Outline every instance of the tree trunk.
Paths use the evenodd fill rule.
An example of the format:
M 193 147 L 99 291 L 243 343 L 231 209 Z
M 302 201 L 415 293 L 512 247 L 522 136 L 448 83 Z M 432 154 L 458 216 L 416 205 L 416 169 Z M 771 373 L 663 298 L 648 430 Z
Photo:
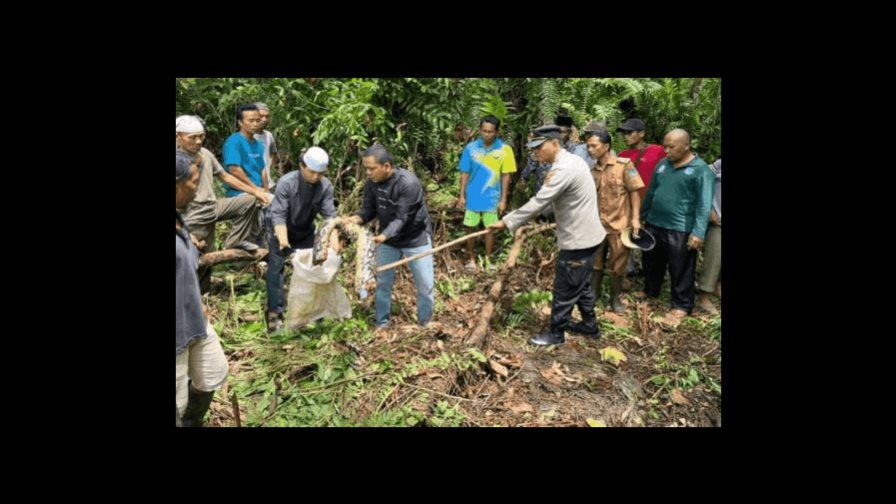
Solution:
M 553 223 L 534 227 L 528 230 L 520 229 L 517 232 L 507 260 L 500 273 L 498 279 L 490 289 L 487 302 L 480 312 L 478 318 L 478 323 L 471 332 L 464 340 L 465 345 L 484 350 L 488 345 L 488 328 L 495 311 L 495 307 L 501 296 L 504 284 L 513 269 L 525 238 L 531 235 L 555 228 L 557 223 Z
M 525 238 L 533 234 L 554 228 L 556 224 L 545 225 L 532 227 L 527 230 L 521 229 L 517 230 L 513 244 L 506 263 L 502 268 L 498 280 L 492 287 L 489 292 L 488 300 L 484 308 L 479 312 L 477 324 L 468 336 L 460 344 L 467 347 L 474 347 L 481 350 L 483 354 L 488 355 L 488 326 L 495 311 L 495 307 L 501 296 L 504 284 L 513 269 Z M 430 411 L 433 404 L 444 396 L 462 393 L 474 383 L 479 383 L 489 378 L 487 373 L 494 372 L 494 367 L 488 363 L 483 363 L 482 367 L 475 367 L 462 372 L 452 368 L 442 371 L 440 380 L 436 383 L 429 383 L 430 391 L 434 393 L 426 400 L 416 402 L 414 407 L 422 411 Z M 475 400 L 475 397 L 464 399 Z
M 260 248 L 253 253 L 238 249 L 228 249 L 207 253 L 200 257 L 199 266 L 213 266 L 222 263 L 240 260 L 253 261 L 263 260 L 268 255 L 268 250 L 264 248 Z

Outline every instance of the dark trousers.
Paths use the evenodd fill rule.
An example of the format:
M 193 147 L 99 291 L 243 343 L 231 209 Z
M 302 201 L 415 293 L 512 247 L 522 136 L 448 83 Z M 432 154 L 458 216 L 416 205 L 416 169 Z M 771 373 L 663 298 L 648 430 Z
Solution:
M 285 276 L 284 271 L 286 259 L 280 252 L 279 241 L 273 231 L 273 226 L 269 226 L 267 231 L 268 247 L 268 268 L 266 273 L 267 299 L 268 310 L 279 313 L 283 313 L 285 309 L 284 290 L 284 286 Z M 300 243 L 293 243 L 291 238 L 289 243 L 294 247 L 288 251 L 287 256 L 297 249 L 301 249 L 312 248 L 314 243 L 314 233 L 312 232 L 305 237 Z
M 552 333 L 561 335 L 569 323 L 572 310 L 577 305 L 584 318 L 589 313 L 593 314 L 595 307 L 595 296 L 590 286 L 591 277 L 597 246 L 585 249 L 573 250 L 560 250 L 556 265 L 550 323 Z
M 656 245 L 651 251 L 644 251 L 642 255 L 645 287 L 645 293 L 651 297 L 658 297 L 667 267 L 669 271 L 671 280 L 671 305 L 673 309 L 680 309 L 690 313 L 694 305 L 695 289 L 695 272 L 697 257 L 697 251 L 688 249 L 687 244 L 690 233 L 677 231 L 657 227 L 647 222 L 644 227 L 656 238 Z

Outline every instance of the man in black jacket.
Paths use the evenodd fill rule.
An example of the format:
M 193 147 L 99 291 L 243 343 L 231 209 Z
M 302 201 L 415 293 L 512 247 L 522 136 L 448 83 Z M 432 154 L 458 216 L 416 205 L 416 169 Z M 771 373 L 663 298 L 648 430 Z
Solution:
M 379 234 L 373 239 L 377 244 L 377 265 L 381 266 L 432 249 L 432 224 L 425 201 L 423 188 L 418 178 L 406 169 L 394 166 L 394 159 L 382 145 L 377 144 L 362 152 L 362 162 L 369 178 L 365 185 L 362 206 L 355 215 L 343 218 L 344 222 L 363 224 L 377 217 L 379 224 Z M 431 255 L 408 263 L 414 278 L 417 294 L 417 313 L 418 323 L 425 326 L 431 318 L 434 304 L 434 286 L 433 259 Z M 391 310 L 391 296 L 395 273 L 395 269 L 377 273 L 375 302 L 377 327 L 388 326 Z

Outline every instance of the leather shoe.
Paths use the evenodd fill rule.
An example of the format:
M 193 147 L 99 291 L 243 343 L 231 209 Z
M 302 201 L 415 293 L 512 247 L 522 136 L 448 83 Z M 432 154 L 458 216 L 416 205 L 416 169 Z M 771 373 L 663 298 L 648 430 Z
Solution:
M 601 332 L 596 320 L 589 324 L 584 322 L 571 322 L 566 328 L 568 331 L 580 334 L 589 338 L 596 339 L 601 337 Z
M 528 342 L 530 344 L 539 346 L 556 345 L 562 344 L 566 341 L 562 332 L 559 335 L 547 330 L 546 332 L 534 337 L 529 339 Z

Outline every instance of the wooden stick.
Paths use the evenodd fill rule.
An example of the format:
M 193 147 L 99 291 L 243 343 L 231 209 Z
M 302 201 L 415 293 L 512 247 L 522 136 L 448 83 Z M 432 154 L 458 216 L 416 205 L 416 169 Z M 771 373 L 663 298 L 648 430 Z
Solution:
M 377 268 L 376 271 L 377 273 L 391 269 L 412 261 L 431 255 L 439 251 L 467 241 L 467 240 L 490 233 L 492 230 L 487 228 L 482 230 L 472 233 L 452 241 L 446 244 L 441 245 L 430 250 Z
M 237 395 L 235 391 L 232 395 L 232 404 L 234 412 L 234 416 L 236 424 L 236 427 L 241 427 L 241 422 L 238 402 Z

